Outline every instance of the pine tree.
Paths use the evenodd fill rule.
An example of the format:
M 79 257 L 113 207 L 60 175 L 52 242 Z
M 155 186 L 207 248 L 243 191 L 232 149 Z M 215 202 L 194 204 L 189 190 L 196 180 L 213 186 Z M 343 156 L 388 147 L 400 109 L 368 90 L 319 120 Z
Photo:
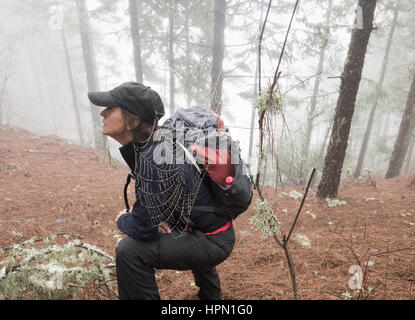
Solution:
M 413 79 L 408 96 L 406 105 L 401 121 L 398 135 L 395 142 L 388 169 L 386 173 L 385 178 L 391 178 L 399 176 L 401 171 L 404 160 L 410 143 L 411 135 L 415 125 L 415 71 Z
M 323 36 L 323 42 L 320 49 L 318 66 L 317 67 L 316 74 L 318 74 L 315 80 L 313 91 L 313 96 L 310 103 L 310 106 L 307 117 L 306 130 L 305 140 L 302 151 L 300 171 L 300 181 L 301 185 L 304 181 L 303 178 L 303 169 L 305 162 L 307 162 L 309 151 L 311 136 L 313 128 L 313 122 L 317 105 L 317 100 L 320 87 L 321 79 L 321 73 L 323 72 L 323 68 L 326 56 L 326 51 L 328 46 L 330 31 L 330 23 L 332 12 L 332 6 L 333 0 L 328 0 L 328 6 L 326 10 L 325 25 Z
M 317 196 L 323 198 L 337 196 L 339 182 L 348 142 L 351 123 L 355 106 L 356 99 L 362 74 L 366 52 L 373 26 L 374 14 L 376 6 L 377 0 L 359 0 L 358 4 L 362 11 L 362 17 L 357 16 L 357 26 L 352 32 L 348 53 L 344 69 L 341 78 L 340 92 L 336 108 L 333 126 L 330 141 L 324 163 L 322 178 L 318 186 Z M 359 26 L 359 22 L 362 22 L 362 27 Z M 360 17 L 363 20 L 359 21 Z
M 175 25 L 173 1 L 167 1 L 168 21 L 168 54 L 167 56 L 169 68 L 169 101 L 170 113 L 173 114 L 175 110 L 175 62 L 174 51 L 175 33 L 174 29 Z
M 76 0 L 79 24 L 81 37 L 82 49 L 87 79 L 88 91 L 99 91 L 99 84 L 95 59 L 95 54 L 91 37 L 91 33 L 89 23 L 89 19 L 87 10 L 85 0 Z M 93 124 L 95 146 L 97 149 L 104 150 L 107 146 L 107 137 L 101 134 L 101 123 L 99 114 L 100 108 L 91 105 L 91 113 Z
M 135 75 L 137 83 L 143 83 L 143 70 L 141 54 L 141 46 L 140 31 L 138 19 L 138 9 L 141 5 L 141 0 L 129 0 L 129 7 L 130 27 L 132 44 L 133 48 L 134 64 Z
M 223 74 L 223 69 L 222 71 L 224 56 L 224 36 L 226 24 L 226 0 L 215 0 L 214 25 L 214 33 L 212 49 L 212 60 L 211 83 L 211 108 L 220 116 L 222 112 L 222 96 Z
M 76 121 L 76 125 L 78 132 L 79 137 L 81 145 L 85 144 L 85 141 L 82 128 L 82 123 L 80 113 L 80 106 L 78 96 L 76 90 L 70 58 L 69 53 L 65 32 L 63 24 L 60 31 L 65 57 L 65 62 L 67 67 L 68 77 L 72 99 L 73 107 L 75 115 Z
M 384 83 L 387 67 L 394 35 L 398 20 L 399 10 L 397 5 L 393 10 L 393 19 L 391 27 L 389 32 L 385 51 L 382 66 L 380 73 L 380 77 L 379 81 L 377 85 L 376 95 L 372 106 L 367 124 L 359 155 L 357 164 L 354 173 L 354 178 L 359 178 L 368 145 L 376 110 L 380 96 L 380 90 L 382 92 Z

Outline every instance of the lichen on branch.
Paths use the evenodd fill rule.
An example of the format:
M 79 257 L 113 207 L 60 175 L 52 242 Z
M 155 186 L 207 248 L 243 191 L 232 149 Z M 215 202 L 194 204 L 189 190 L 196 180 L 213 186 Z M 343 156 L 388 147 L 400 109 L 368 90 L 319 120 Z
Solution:
M 280 232 L 280 224 L 276 217 L 274 212 L 271 207 L 271 204 L 266 200 L 257 200 L 255 207 L 255 212 L 254 216 L 250 219 L 250 223 L 254 226 L 254 228 L 262 232 L 262 237 L 267 238 L 270 236 L 274 236 Z
M 260 112 L 264 112 L 263 111 L 267 112 L 271 114 L 275 114 L 283 109 L 283 100 L 281 95 L 276 91 L 272 91 L 269 89 L 265 89 L 260 92 L 254 103 L 254 107 Z

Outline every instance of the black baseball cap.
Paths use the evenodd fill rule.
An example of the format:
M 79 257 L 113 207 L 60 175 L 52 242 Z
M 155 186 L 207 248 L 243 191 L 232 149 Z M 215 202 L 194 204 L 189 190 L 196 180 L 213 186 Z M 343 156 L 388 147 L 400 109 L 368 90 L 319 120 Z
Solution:
M 138 116 L 144 121 L 152 124 L 156 122 L 165 115 L 164 106 L 158 93 L 149 87 L 136 82 L 130 81 L 122 84 L 109 91 L 88 92 L 88 97 L 93 105 L 105 107 L 112 107 L 119 106 L 125 109 L 131 113 Z

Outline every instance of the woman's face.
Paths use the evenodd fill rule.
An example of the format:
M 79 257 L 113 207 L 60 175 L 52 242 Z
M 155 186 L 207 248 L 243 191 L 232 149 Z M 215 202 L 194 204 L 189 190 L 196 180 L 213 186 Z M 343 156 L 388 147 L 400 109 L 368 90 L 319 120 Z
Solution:
M 125 144 L 132 140 L 133 136 L 132 128 L 128 125 L 123 116 L 122 112 L 121 107 L 106 107 L 100 114 L 103 118 L 103 126 L 102 131 L 103 135 L 107 135 L 118 141 L 120 143 L 124 145 Z
M 124 133 L 126 130 L 126 124 L 123 118 L 121 107 L 107 107 L 100 113 L 103 118 L 103 134 L 106 135 L 113 137 L 113 136 L 117 136 Z

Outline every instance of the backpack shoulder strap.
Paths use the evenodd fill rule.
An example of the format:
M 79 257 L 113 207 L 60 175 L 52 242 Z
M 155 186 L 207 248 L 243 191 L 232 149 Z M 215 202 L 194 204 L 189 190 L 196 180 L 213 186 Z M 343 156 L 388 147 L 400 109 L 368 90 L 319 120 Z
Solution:
M 227 209 L 224 207 L 203 206 L 202 206 L 193 206 L 192 210 L 208 213 L 213 213 L 219 216 L 224 216 L 229 218 L 232 219 L 232 217 L 229 213 Z
M 130 172 L 127 177 L 126 182 L 124 188 L 124 200 L 127 212 L 131 211 L 130 210 L 129 204 L 128 201 L 127 193 L 128 187 L 131 181 L 131 178 L 136 179 L 136 177 L 134 173 L 132 172 Z
M 207 206 L 193 206 L 193 210 L 198 211 L 204 212 L 208 212 L 213 213 L 215 211 L 215 207 Z

